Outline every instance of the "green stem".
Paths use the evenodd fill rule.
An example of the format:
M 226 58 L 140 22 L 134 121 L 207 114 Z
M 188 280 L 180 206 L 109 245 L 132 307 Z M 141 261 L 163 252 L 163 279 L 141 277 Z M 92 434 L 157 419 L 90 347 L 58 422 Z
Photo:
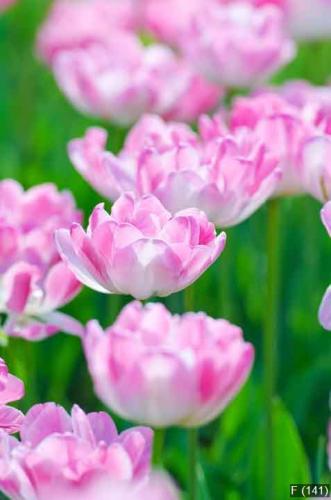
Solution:
M 157 466 L 162 466 L 163 462 L 163 453 L 165 441 L 165 437 L 166 433 L 165 429 L 155 429 L 154 432 L 154 437 L 153 458 L 153 464 Z
M 188 500 L 198 500 L 198 479 L 197 475 L 198 467 L 198 429 L 190 429 L 187 431 L 188 443 Z M 184 304 L 185 312 L 194 311 L 194 290 L 193 286 L 190 287 L 185 289 L 184 294 Z
M 265 448 L 266 470 L 266 499 L 275 500 L 275 479 L 274 475 L 275 467 L 274 433 L 273 410 L 273 402 L 276 390 L 277 364 L 277 325 L 279 290 L 279 221 L 280 223 L 279 202 L 276 198 L 268 202 L 267 209 L 267 274 L 266 307 L 265 311 L 264 338 L 263 358 L 264 364 L 264 391 L 266 422 Z
M 197 479 L 198 463 L 198 429 L 188 429 L 188 446 L 189 464 L 188 487 L 188 500 L 198 500 L 198 483 Z

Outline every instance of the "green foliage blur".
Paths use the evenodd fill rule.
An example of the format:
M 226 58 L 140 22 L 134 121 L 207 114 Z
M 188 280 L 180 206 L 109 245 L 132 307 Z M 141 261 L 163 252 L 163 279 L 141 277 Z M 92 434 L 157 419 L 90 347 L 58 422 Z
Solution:
M 281 500 L 289 498 L 289 483 L 328 480 L 325 454 L 329 393 L 331 386 L 331 337 L 318 325 L 317 310 L 324 290 L 331 281 L 331 243 L 320 221 L 320 204 L 307 197 L 281 199 L 280 257 L 281 261 L 278 325 L 279 330 L 277 387 L 279 397 L 275 402 L 276 466 L 276 499 Z M 228 231 L 228 243 L 224 255 L 193 287 L 195 310 L 203 310 L 215 317 L 224 317 L 242 327 L 247 339 L 256 346 L 256 361 L 253 373 L 246 387 L 219 419 L 200 431 L 202 469 L 199 474 L 201 500 L 267 500 L 264 495 L 264 462 L 263 429 L 261 344 L 263 317 L 267 308 L 265 301 L 266 267 L 266 211 L 265 206 L 248 221 Z M 73 168 L 67 158 L 66 145 L 69 139 L 81 136 L 89 125 L 101 124 L 109 130 L 109 149 L 118 151 L 125 137 L 126 131 L 81 115 L 67 102 L 58 89 L 49 71 L 37 59 L 34 52 L 34 43 L 37 27 L 45 16 L 49 3 L 45 0 L 21 0 L 0 18 L 0 179 L 10 177 L 21 182 L 26 188 L 38 183 L 52 182 L 62 189 L 71 189 L 86 219 L 99 198 Z M 33 403 L 53 400 L 69 409 L 75 401 L 87 411 L 104 408 L 94 395 L 79 339 L 60 334 L 39 343 L 12 340 L 0 353 L 7 361 L 11 370 L 25 380 L 26 396 L 18 406 L 26 411 Z M 289 78 L 305 78 L 316 84 L 326 83 L 331 73 L 331 43 L 321 42 L 301 46 L 296 60 L 276 77 L 277 84 Z M 130 297 L 105 296 L 85 289 L 65 310 L 83 322 L 96 317 L 104 327 L 110 324 Z M 167 431 L 164 464 L 184 490 L 186 480 L 186 435 L 181 429 Z M 183 312 L 183 295 L 179 293 L 163 300 L 172 312 Z M 115 417 L 118 427 L 122 429 L 131 424 Z

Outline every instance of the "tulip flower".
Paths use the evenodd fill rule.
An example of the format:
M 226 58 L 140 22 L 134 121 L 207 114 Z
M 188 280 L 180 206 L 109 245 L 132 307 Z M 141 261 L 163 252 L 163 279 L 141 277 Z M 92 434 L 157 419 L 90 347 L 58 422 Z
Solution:
M 194 16 L 186 33 L 182 36 L 181 45 L 183 52 L 209 80 L 231 87 L 251 87 L 265 80 L 282 66 L 288 63 L 295 56 L 295 46 L 293 42 L 285 33 L 283 23 L 283 17 L 281 11 L 274 6 L 255 7 L 248 2 L 234 2 L 227 5 L 219 5 L 217 0 L 202 4 L 202 8 Z
M 45 500 L 63 498 L 72 500 L 80 498 L 110 498 L 105 495 L 105 488 L 120 482 L 127 484 L 131 481 L 145 480 L 149 467 L 151 451 L 152 430 L 142 427 L 131 428 L 119 434 L 110 416 L 103 412 L 86 414 L 76 405 L 72 408 L 71 417 L 62 407 L 52 403 L 34 405 L 26 415 L 20 431 L 20 440 L 9 440 L 4 432 L 0 434 L 1 447 L 0 460 L 0 489 L 11 498 Z M 96 493 L 100 490 L 100 496 Z
M 270 92 L 265 92 L 252 97 L 237 98 L 230 114 L 231 130 L 250 129 L 254 131 L 278 161 L 282 172 L 282 179 L 277 189 L 279 194 L 291 194 L 308 193 L 321 201 L 327 201 L 331 196 L 331 177 L 330 162 L 331 148 L 330 121 L 331 115 L 326 92 L 315 90 L 310 93 L 310 100 L 305 95 L 306 91 L 301 88 L 294 98 L 294 87 L 278 91 L 280 95 Z
M 24 416 L 20 411 L 6 404 L 21 399 L 24 395 L 24 385 L 21 380 L 9 373 L 7 366 L 4 360 L 0 358 L 0 426 L 1 432 L 14 433 L 19 431 L 23 422 Z
M 136 11 L 133 7 L 134 0 L 55 0 L 46 19 L 40 29 L 37 38 L 37 48 L 39 56 L 48 64 L 52 64 L 53 58 L 62 51 L 77 48 L 82 48 L 91 43 L 101 42 L 111 36 L 113 30 L 120 30 L 129 31 L 137 27 L 138 21 Z
M 52 69 L 58 84 L 68 98 L 81 112 L 127 125 L 135 121 L 145 112 L 152 112 L 160 114 L 166 118 L 192 121 L 202 112 L 212 109 L 219 101 L 223 93 L 220 87 L 208 82 L 191 67 L 187 62 L 168 47 L 158 44 L 145 46 L 133 30 L 137 23 L 138 10 L 133 8 L 133 2 L 125 2 L 122 6 L 120 1 L 110 0 L 108 8 L 104 0 L 99 0 L 70 2 L 62 1 L 56 4 L 38 37 L 38 53 Z
M 48 184 L 36 186 L 26 191 L 16 182 L 11 180 L 0 181 L 0 311 L 8 316 L 4 329 L 8 334 L 21 336 L 33 340 L 40 339 L 63 329 L 76 334 L 82 331 L 79 323 L 56 310 L 71 300 L 80 291 L 80 284 L 61 260 L 54 242 L 54 230 L 60 227 L 69 227 L 72 222 L 81 220 L 81 215 L 76 209 L 74 201 L 70 193 L 59 193 L 54 185 Z
M 96 320 L 88 323 L 84 340 L 84 346 L 89 368 L 97 396 L 115 412 L 129 420 L 143 422 L 156 427 L 164 427 L 174 425 L 189 427 L 204 425 L 213 419 L 224 409 L 237 393 L 247 378 L 252 367 L 254 352 L 252 345 L 243 341 L 241 329 L 224 320 L 215 320 L 202 313 L 188 313 L 181 316 L 172 316 L 162 304 L 151 303 L 144 306 L 138 302 L 132 302 L 122 310 L 115 323 L 104 332 Z
M 84 138 L 71 141 L 69 145 L 69 155 L 75 167 L 92 185 L 102 195 L 115 201 L 121 193 L 131 189 L 139 196 L 153 192 L 171 213 L 191 207 L 196 207 L 204 212 L 213 223 L 220 227 L 225 227 L 237 224 L 247 218 L 271 196 L 279 183 L 281 172 L 274 154 L 270 154 L 264 143 L 254 131 L 230 132 L 217 117 L 210 119 L 203 116 L 200 120 L 200 136 L 183 124 L 173 123 L 166 124 L 157 116 L 144 116 L 128 134 L 123 150 L 116 156 L 105 151 L 107 136 L 105 130 L 94 128 L 88 130 Z
M 78 279 L 87 286 L 103 293 L 129 294 L 138 299 L 145 299 L 154 295 L 165 296 L 183 289 L 192 283 L 214 262 L 224 249 L 226 237 L 224 233 L 216 236 L 215 228 L 208 220 L 204 213 L 194 209 L 183 210 L 172 216 L 155 196 L 149 195 L 138 198 L 129 193 L 125 193 L 114 204 L 110 215 L 106 212 L 101 204 L 94 208 L 86 233 L 79 224 L 73 224 L 70 229 L 61 229 L 56 232 L 57 247 L 63 259 Z

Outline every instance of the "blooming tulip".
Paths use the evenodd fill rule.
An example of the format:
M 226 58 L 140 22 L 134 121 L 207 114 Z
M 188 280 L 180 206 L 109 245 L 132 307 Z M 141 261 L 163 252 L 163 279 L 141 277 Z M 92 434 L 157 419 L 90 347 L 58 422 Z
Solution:
M 226 238 L 224 232 L 217 236 L 214 227 L 203 213 L 195 209 L 184 210 L 171 216 L 158 199 L 151 195 L 146 195 L 141 198 L 135 198 L 131 193 L 125 193 L 114 204 L 110 215 L 106 212 L 101 204 L 94 208 L 86 233 L 79 224 L 73 224 L 70 230 L 61 229 L 56 232 L 56 241 L 61 256 L 82 283 L 100 292 L 111 293 L 129 294 L 136 298 L 145 299 L 153 295 L 165 296 L 185 288 L 193 282 L 213 263 L 223 250 Z
M 195 207 L 204 211 L 210 220 L 220 227 L 235 225 L 247 218 L 274 192 L 279 182 L 281 172 L 278 168 L 276 158 L 270 154 L 258 134 L 249 131 L 236 133 L 229 132 L 216 117 L 211 120 L 204 116 L 200 121 L 200 137 L 184 125 L 177 123 L 166 124 L 157 116 L 144 116 L 128 135 L 122 152 L 117 156 L 105 152 L 106 132 L 101 129 L 89 129 L 84 138 L 72 141 L 69 145 L 69 154 L 73 163 L 86 179 L 103 195 L 113 200 L 117 199 L 121 192 L 131 190 L 140 195 L 152 193 L 158 197 L 166 208 L 173 213 L 186 208 Z
M 21 399 L 24 394 L 24 385 L 22 381 L 9 373 L 7 366 L 4 360 L 0 358 L 0 429 L 8 433 L 14 433 L 20 430 L 24 417 L 20 411 L 5 404 Z
M 257 8 L 247 2 L 235 2 L 228 5 L 220 5 L 215 1 L 203 3 L 201 10 L 195 15 L 186 34 L 182 38 L 181 44 L 184 52 L 193 63 L 201 70 L 204 75 L 212 80 L 231 87 L 251 87 L 266 79 L 279 68 L 290 61 L 295 56 L 295 47 L 293 43 L 284 33 L 282 13 L 274 6 L 268 6 Z
M 88 323 L 84 340 L 84 345 L 90 371 L 97 394 L 103 402 L 120 415 L 131 420 L 147 423 L 156 427 L 179 425 L 189 427 L 203 425 L 217 416 L 237 393 L 245 381 L 251 369 L 254 354 L 252 345 L 243 341 L 241 329 L 224 320 L 215 320 L 202 313 L 188 313 L 182 316 L 172 316 L 162 304 L 154 303 L 143 306 L 138 302 L 133 302 L 124 308 L 114 324 L 104 332 L 96 320 Z
M 37 41 L 37 49 L 40 56 L 46 63 L 51 64 L 54 58 L 58 54 L 62 51 L 77 48 L 82 48 L 91 43 L 101 42 L 110 37 L 113 30 L 123 30 L 128 31 L 136 27 L 138 20 L 133 7 L 133 0 L 55 0 L 46 20 L 39 30 Z
M 80 285 L 60 258 L 54 242 L 54 230 L 60 227 L 68 227 L 72 222 L 81 220 L 81 214 L 76 210 L 73 198 L 69 193 L 59 193 L 53 185 L 47 184 L 36 186 L 24 192 L 21 186 L 16 181 L 6 180 L 0 182 L 0 311 L 9 315 L 4 328 L 8 334 L 22 336 L 29 339 L 39 339 L 54 333 L 62 328 L 74 333 L 80 332 L 81 326 L 75 321 L 63 314 L 54 311 L 71 300 L 80 291 Z
M 158 44 L 144 46 L 137 34 L 131 30 L 136 27 L 139 8 L 133 9 L 133 2 L 125 2 L 122 6 L 120 1 L 110 0 L 108 8 L 106 0 L 93 0 L 89 2 L 79 0 L 75 2 L 62 1 L 56 4 L 39 35 L 38 42 L 38 51 L 45 61 L 49 64 L 60 87 L 72 103 L 82 112 L 127 125 L 135 121 L 145 112 L 154 112 L 162 115 L 168 119 L 194 120 L 199 114 L 213 108 L 222 96 L 222 89 L 204 80 L 187 62 L 168 47 Z
M 293 91 L 284 91 L 284 97 L 270 92 L 266 92 L 252 97 L 237 99 L 230 114 L 231 130 L 253 129 L 277 160 L 282 171 L 282 180 L 277 189 L 279 194 L 308 193 L 321 201 L 325 201 L 331 198 L 331 173 L 330 166 L 331 148 L 330 121 L 331 113 L 320 96 L 311 99 L 305 105 L 302 91 L 292 102 Z
M 151 450 L 152 430 L 142 427 L 131 428 L 119 435 L 111 418 L 104 412 L 85 414 L 78 406 L 74 406 L 70 417 L 63 408 L 52 403 L 34 405 L 26 415 L 20 431 L 21 440 L 9 440 L 4 433 L 0 434 L 1 445 L 0 462 L 0 489 L 11 498 L 18 498 L 24 500 L 48 500 L 62 497 L 66 499 L 108 498 L 105 494 L 105 487 L 119 481 L 127 483 L 133 480 L 144 480 L 149 469 Z M 98 488 L 103 496 L 96 495 Z

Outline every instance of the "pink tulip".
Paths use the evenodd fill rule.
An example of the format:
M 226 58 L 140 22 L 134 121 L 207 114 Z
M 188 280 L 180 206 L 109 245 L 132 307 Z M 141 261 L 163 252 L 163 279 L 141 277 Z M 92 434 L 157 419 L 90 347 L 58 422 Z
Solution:
M 51 67 L 58 84 L 70 101 L 82 112 L 126 125 L 135 121 L 145 112 L 155 112 L 169 119 L 192 121 L 200 114 L 216 106 L 223 94 L 221 89 L 203 79 L 187 62 L 166 46 L 156 44 L 145 47 L 133 29 L 138 27 L 141 15 L 140 8 L 133 0 L 126 0 L 122 6 L 120 0 L 92 0 L 88 2 L 81 0 L 74 1 L 62 0 L 56 3 L 38 37 L 38 50 L 41 56 Z
M 112 420 L 105 412 L 85 414 L 76 404 L 69 416 L 63 408 L 52 403 L 34 405 L 26 415 L 20 433 L 21 440 L 8 439 L 4 432 L 0 436 L 1 441 L 0 466 L 0 489 L 11 498 L 43 500 L 90 498 L 102 498 L 97 495 L 88 496 L 99 489 L 106 499 L 104 487 L 119 482 L 144 481 L 149 469 L 151 450 L 152 430 L 142 427 L 131 428 L 119 435 Z
M 161 303 L 151 303 L 144 306 L 138 302 L 132 302 L 123 309 L 115 323 L 104 332 L 97 321 L 90 321 L 87 326 L 84 345 L 89 368 L 98 397 L 114 411 L 123 417 L 157 427 L 176 425 L 188 427 L 202 425 L 212 420 L 222 411 L 238 392 L 248 376 L 253 362 L 254 352 L 251 344 L 244 342 L 241 329 L 224 320 L 215 320 L 202 313 L 188 313 L 182 316 L 172 316 Z
M 294 89 L 280 90 L 280 94 L 284 93 L 284 97 L 270 92 L 265 92 L 252 97 L 236 99 L 230 115 L 231 129 L 236 130 L 249 129 L 254 130 L 261 140 L 278 160 L 283 173 L 281 182 L 278 188 L 280 194 L 308 193 L 321 201 L 325 201 L 331 198 L 331 171 L 330 167 L 331 147 L 331 114 L 328 107 L 317 93 L 311 93 L 311 98 L 305 103 L 304 93 L 301 88 L 294 99 Z
M 4 360 L 0 358 L 0 429 L 8 433 L 14 433 L 19 431 L 23 422 L 24 416 L 20 411 L 5 404 L 21 399 L 24 395 L 24 385 L 22 381 L 9 373 L 7 366 Z
M 89 129 L 84 138 L 71 141 L 69 145 L 69 155 L 76 168 L 92 185 L 98 192 L 113 201 L 123 192 L 131 190 L 140 195 L 151 193 L 157 196 L 167 209 L 173 213 L 186 208 L 195 207 L 204 211 L 211 221 L 221 227 L 235 225 L 250 216 L 274 191 L 279 182 L 280 173 L 275 156 L 270 154 L 256 132 L 231 133 L 217 117 L 210 119 L 203 116 L 200 120 L 200 136 L 181 123 L 165 123 L 157 116 L 144 116 L 129 133 L 122 151 L 118 156 L 105 152 L 107 133 L 101 129 Z
M 110 37 L 113 30 L 117 29 L 126 30 L 130 30 L 137 26 L 138 20 L 134 6 L 134 0 L 55 0 L 47 18 L 41 28 L 38 35 L 37 42 L 38 53 L 47 63 L 51 64 L 55 56 L 62 51 L 78 48 L 83 48 L 92 43 L 102 42 Z
M 70 230 L 61 229 L 56 232 L 57 245 L 61 256 L 82 283 L 100 292 L 109 293 L 129 294 L 138 299 L 145 299 L 154 295 L 165 296 L 183 289 L 192 283 L 214 262 L 224 249 L 226 238 L 224 232 L 217 236 L 214 227 L 203 213 L 195 209 L 184 210 L 171 216 L 158 199 L 151 195 L 135 198 L 131 193 L 125 193 L 114 204 L 110 215 L 106 212 L 101 204 L 94 209 L 86 233 L 79 224 L 73 224 Z
M 274 6 L 268 6 L 257 8 L 247 2 L 235 2 L 228 5 L 220 5 L 215 1 L 211 1 L 203 4 L 201 10 L 195 15 L 187 32 L 182 38 L 181 45 L 184 52 L 203 74 L 213 81 L 232 87 L 251 87 L 266 79 L 283 65 L 289 62 L 295 55 L 295 45 L 287 36 L 284 31 L 282 13 Z
M 177 57 L 169 48 L 161 45 L 144 46 L 136 37 L 130 34 L 118 33 L 104 43 L 95 43 L 83 48 L 77 48 L 62 51 L 53 59 L 52 66 L 56 80 L 67 97 L 80 111 L 125 125 L 132 123 L 145 112 L 155 112 L 167 118 L 191 121 L 202 112 L 215 107 L 222 94 L 221 89 L 207 82 L 193 71 L 186 61 Z
M 59 193 L 54 185 L 48 184 L 36 186 L 24 192 L 22 187 L 16 181 L 6 180 L 0 182 L 0 311 L 9 315 L 4 327 L 8 334 L 21 336 L 33 340 L 42 338 L 56 332 L 61 328 L 73 333 L 81 332 L 81 327 L 77 322 L 65 315 L 54 311 L 70 301 L 80 290 L 80 285 L 60 258 L 54 242 L 54 230 L 60 227 L 69 227 L 73 221 L 81 221 L 81 214 L 77 211 L 72 196 L 68 193 Z

